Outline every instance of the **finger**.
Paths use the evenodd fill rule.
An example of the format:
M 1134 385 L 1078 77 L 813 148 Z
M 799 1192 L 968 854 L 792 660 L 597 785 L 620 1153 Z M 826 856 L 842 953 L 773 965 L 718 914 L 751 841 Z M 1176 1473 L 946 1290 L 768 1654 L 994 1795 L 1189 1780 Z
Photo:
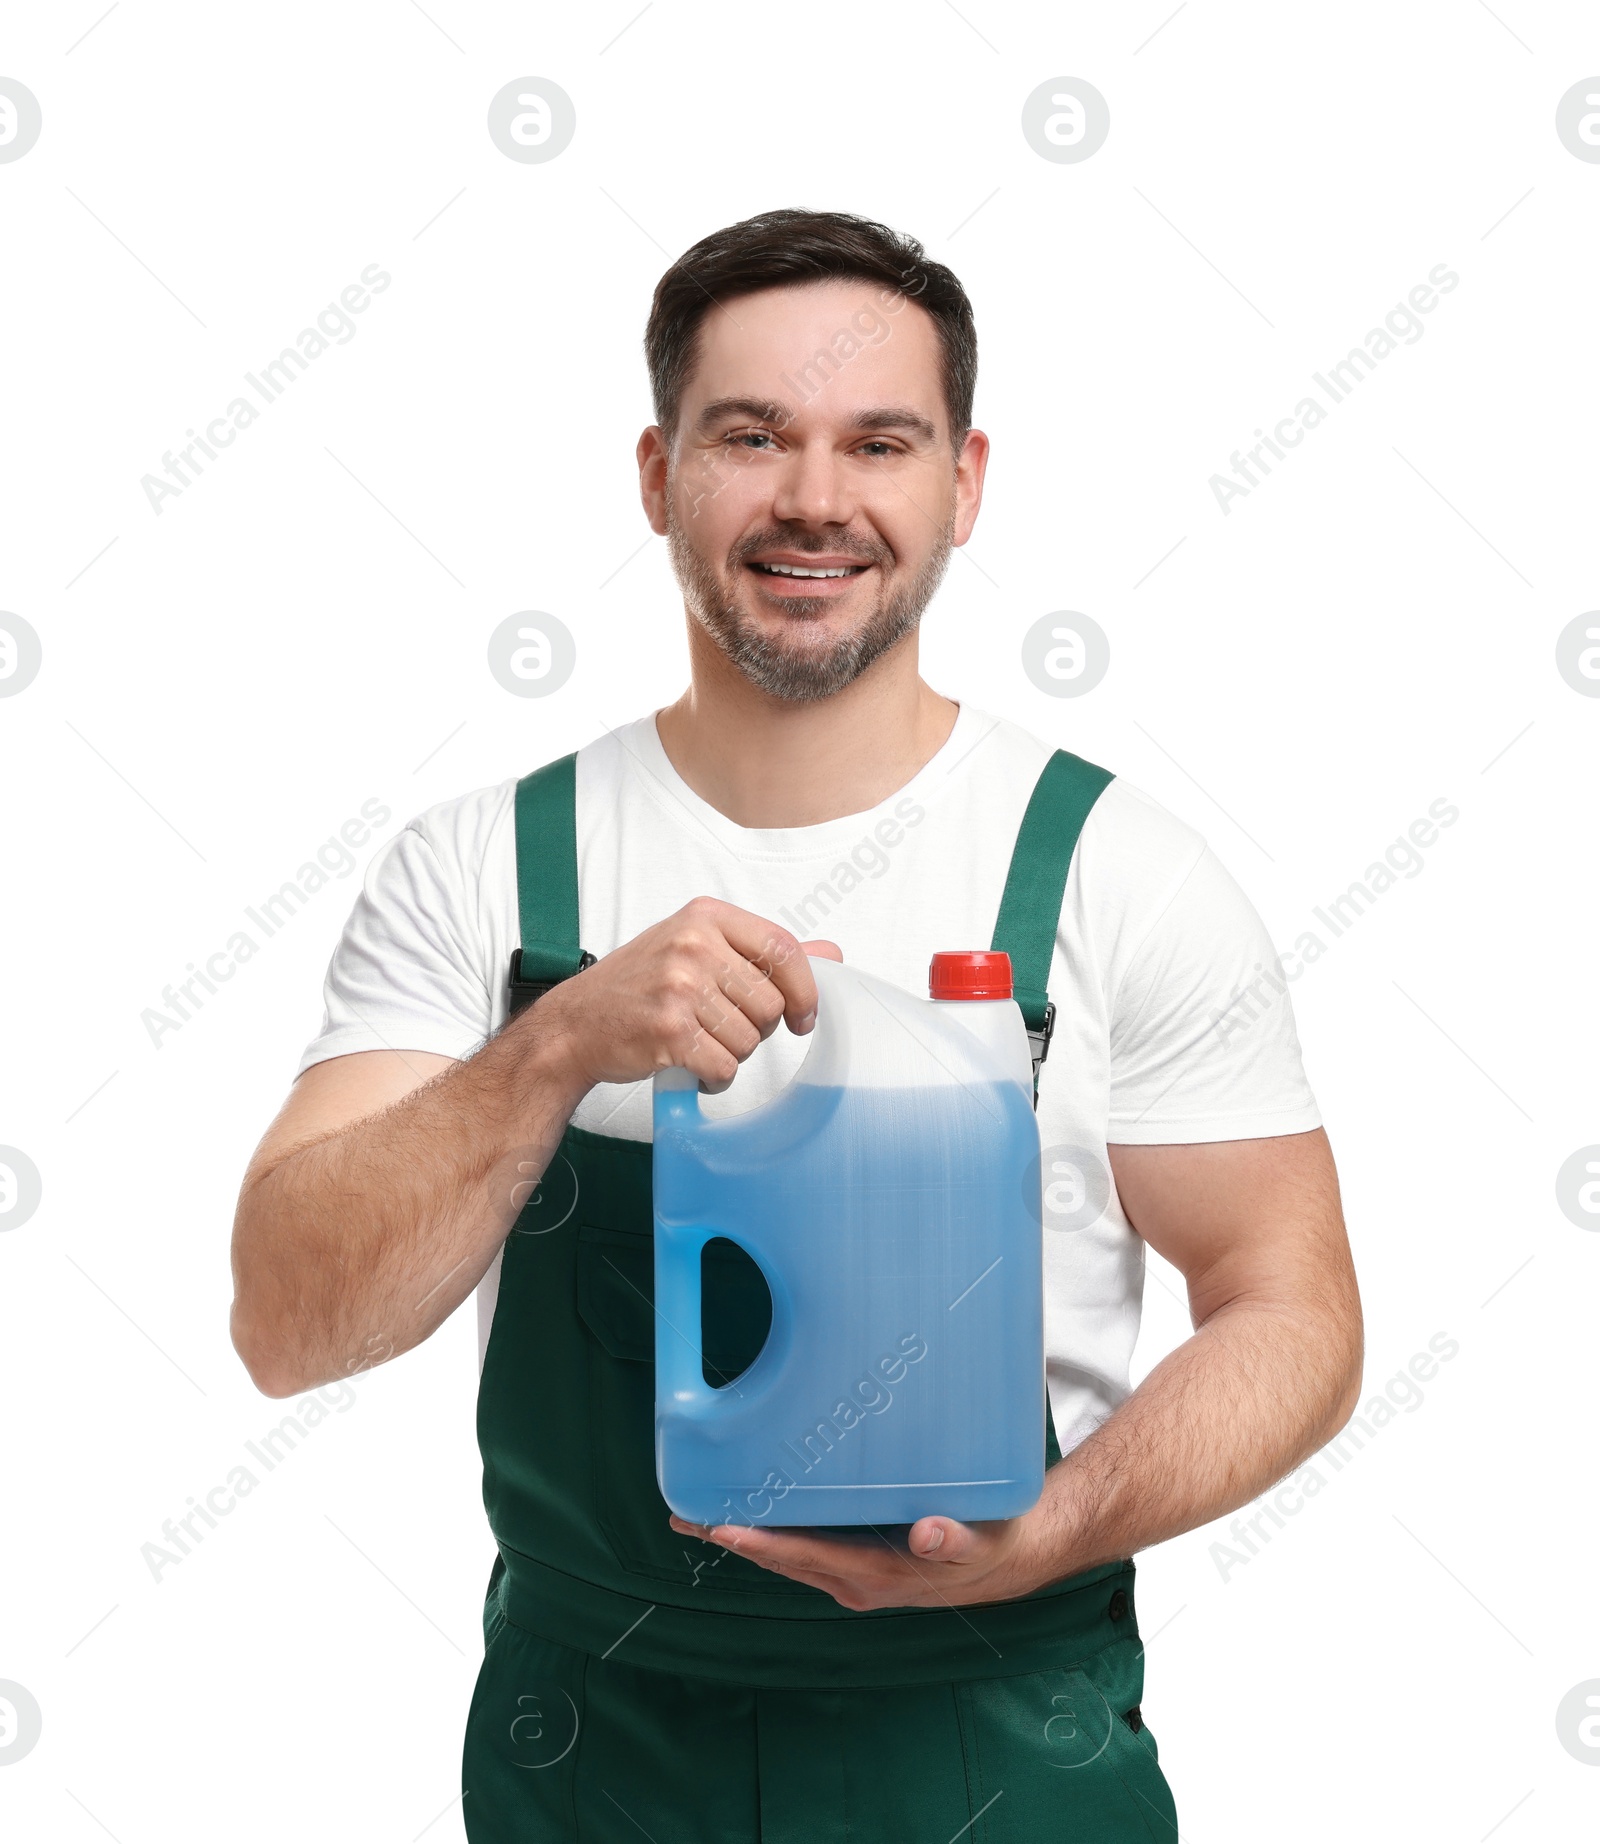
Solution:
M 703 1022 L 707 1028 L 717 1029 L 716 995 L 721 995 L 749 1019 L 757 1034 L 756 1043 L 768 1037 L 785 1013 L 787 1000 L 783 990 L 768 977 L 769 961 L 752 962 L 738 944 L 754 938 L 771 941 L 774 929 L 749 913 L 712 897 L 694 898 L 672 922 L 680 925 L 669 944 L 685 955 L 678 974 L 696 982 L 695 1004 L 712 1003 L 711 1016 Z M 753 1046 L 734 1042 L 735 1054 L 743 1058 Z M 773 959 L 787 953 L 783 941 L 775 941 Z
M 783 1011 L 782 995 L 739 955 L 728 949 L 716 982 L 705 985 L 695 1003 L 696 1031 L 693 1043 L 696 1050 L 718 1045 L 731 1059 L 710 1078 L 702 1076 L 701 1087 L 707 1093 L 722 1093 L 730 1086 L 739 1066 L 775 1027 Z
M 709 989 L 696 1007 L 696 1016 L 700 1029 L 714 1038 L 738 1060 L 743 1061 L 761 1042 L 761 1034 L 745 1013 L 716 989 Z
M 733 1003 L 751 1023 L 757 1032 L 757 1041 L 761 1041 L 770 1035 L 784 1015 L 785 999 L 781 991 L 760 967 L 753 964 L 729 944 L 725 944 L 727 954 L 716 975 L 717 990 Z
M 713 901 L 713 911 L 727 941 L 779 990 L 784 1000 L 784 1016 L 791 1030 L 798 1032 L 809 1030 L 816 1012 L 817 988 L 798 938 L 777 924 L 731 905 Z
M 676 1531 L 704 1539 L 709 1539 L 710 1527 L 695 1523 L 673 1514 L 669 1516 L 669 1526 Z
M 912 1555 L 920 1559 L 934 1559 L 941 1563 L 956 1563 L 968 1559 L 980 1540 L 978 1533 L 970 1527 L 950 1519 L 938 1517 L 926 1517 L 913 1524 L 908 1533 L 908 1547 Z
M 908 1589 L 886 1589 L 854 1580 L 796 1569 L 773 1570 L 787 1579 L 807 1585 L 824 1593 L 841 1605 L 853 1611 L 860 1611 L 887 1606 L 908 1606 L 921 1604 L 923 1598 L 914 1586 Z
M 946 1598 L 903 1564 L 888 1570 L 861 1569 L 861 1551 L 855 1550 L 851 1559 L 855 1565 L 850 1573 L 837 1573 L 805 1566 L 793 1560 L 751 1555 L 749 1559 L 770 1572 L 817 1589 L 847 1608 L 858 1611 L 882 1607 L 936 1605 Z
M 951 1604 L 926 1569 L 920 1568 L 887 1545 L 876 1553 L 858 1543 L 809 1539 L 741 1526 L 678 1526 L 739 1554 L 766 1570 L 818 1589 L 853 1611 L 879 1607 Z
M 769 1572 L 819 1588 L 836 1598 L 846 1595 L 880 1595 L 892 1592 L 894 1585 L 892 1581 L 879 1579 L 875 1572 L 861 1570 L 859 1553 L 850 1559 L 857 1565 L 852 1572 L 813 1566 L 793 1555 L 782 1554 L 746 1543 L 721 1545 Z
M 871 1546 L 834 1539 L 809 1537 L 787 1532 L 736 1526 L 715 1526 L 708 1539 L 734 1549 L 751 1560 L 784 1573 L 802 1570 L 865 1584 L 891 1580 L 900 1571 L 901 1563 L 887 1543 Z
M 722 1093 L 730 1086 L 739 1068 L 739 1060 L 714 1034 L 702 1027 L 690 1032 L 685 1022 L 681 1035 L 675 1043 L 669 1041 L 666 1053 L 672 1067 L 685 1069 L 698 1078 L 700 1088 L 707 1093 Z

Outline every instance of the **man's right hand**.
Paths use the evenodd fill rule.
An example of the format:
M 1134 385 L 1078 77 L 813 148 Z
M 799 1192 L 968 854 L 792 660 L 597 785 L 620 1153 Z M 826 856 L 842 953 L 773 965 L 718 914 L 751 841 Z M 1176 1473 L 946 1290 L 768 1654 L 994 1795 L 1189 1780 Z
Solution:
M 817 989 L 806 955 L 842 960 L 838 945 L 822 940 L 801 941 L 774 923 L 716 898 L 700 897 L 551 990 L 528 1011 L 526 1028 L 569 1070 L 575 1088 L 640 1081 L 669 1066 L 689 1069 L 708 1093 L 727 1090 L 740 1064 L 784 1020 L 793 1033 L 808 1033 L 816 1019 Z

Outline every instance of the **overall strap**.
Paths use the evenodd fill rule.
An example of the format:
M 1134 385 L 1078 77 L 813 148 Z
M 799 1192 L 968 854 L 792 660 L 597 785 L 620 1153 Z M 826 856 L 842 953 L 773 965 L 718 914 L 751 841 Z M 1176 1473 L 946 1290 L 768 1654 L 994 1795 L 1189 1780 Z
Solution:
M 580 948 L 575 801 L 575 754 L 569 754 L 530 773 L 517 783 L 515 798 L 515 833 L 521 946 L 512 953 L 510 973 L 510 1011 L 513 1016 L 561 981 L 593 963 L 594 957 Z
M 1047 988 L 1068 871 L 1083 824 L 1100 794 L 1114 778 L 1111 773 L 1067 751 L 1057 749 L 1044 766 L 1030 798 L 1014 846 L 991 947 L 1011 956 L 1014 995 L 1021 1008 L 1033 1048 L 1035 1099 L 1041 1066 L 1047 1053 L 1056 1013 Z

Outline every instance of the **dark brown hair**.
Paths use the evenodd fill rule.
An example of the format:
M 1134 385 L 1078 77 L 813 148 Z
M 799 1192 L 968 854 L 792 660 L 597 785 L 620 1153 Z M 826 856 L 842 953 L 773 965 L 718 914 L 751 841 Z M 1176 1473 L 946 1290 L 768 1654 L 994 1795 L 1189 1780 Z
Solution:
M 899 292 L 932 316 L 943 352 L 943 387 L 954 447 L 959 449 L 970 427 L 977 366 L 976 332 L 970 301 L 955 274 L 947 266 L 927 259 L 922 243 L 876 222 L 847 213 L 784 209 L 760 214 L 708 235 L 683 254 L 662 276 L 655 291 L 644 343 L 657 421 L 670 440 L 675 432 L 683 390 L 695 361 L 699 328 L 706 315 L 721 303 L 771 287 L 840 279 L 870 281 Z

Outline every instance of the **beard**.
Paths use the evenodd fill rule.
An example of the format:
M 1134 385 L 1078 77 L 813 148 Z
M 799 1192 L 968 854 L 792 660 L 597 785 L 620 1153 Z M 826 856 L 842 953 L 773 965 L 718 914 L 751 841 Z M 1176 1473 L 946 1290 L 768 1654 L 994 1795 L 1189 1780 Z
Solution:
M 669 557 L 690 614 L 747 681 L 770 696 L 790 702 L 822 700 L 842 690 L 915 629 L 946 571 L 953 542 L 953 516 L 917 573 L 896 588 L 885 588 L 855 631 L 830 640 L 824 624 L 835 608 L 833 597 L 784 598 L 784 627 L 776 638 L 761 631 L 755 620 L 741 615 L 734 596 L 706 557 L 696 550 L 677 518 L 670 495 L 667 504 Z M 895 560 L 887 547 L 775 527 L 743 538 L 730 551 L 727 564 L 730 581 L 744 578 L 746 561 L 764 549 L 851 556 L 887 572 Z

